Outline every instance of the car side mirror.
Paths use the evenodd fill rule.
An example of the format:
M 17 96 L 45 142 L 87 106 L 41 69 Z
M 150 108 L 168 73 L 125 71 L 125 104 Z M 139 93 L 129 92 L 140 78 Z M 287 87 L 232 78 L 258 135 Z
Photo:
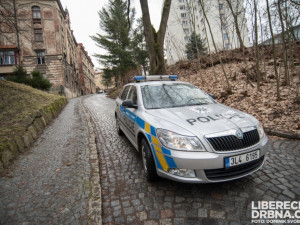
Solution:
M 210 97 L 215 100 L 216 98 L 217 97 L 213 94 L 209 94 Z
M 137 105 L 134 105 L 132 99 L 128 99 L 122 102 L 122 106 L 126 108 L 133 108 L 137 109 L 138 108 Z

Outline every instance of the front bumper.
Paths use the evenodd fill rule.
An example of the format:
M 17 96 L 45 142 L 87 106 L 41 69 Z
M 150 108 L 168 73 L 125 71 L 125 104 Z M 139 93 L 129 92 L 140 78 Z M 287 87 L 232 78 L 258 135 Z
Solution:
M 177 167 L 181 169 L 190 169 L 195 171 L 196 178 L 189 178 L 178 176 L 173 175 L 165 171 L 158 169 L 157 170 L 158 175 L 165 178 L 181 182 L 188 183 L 204 183 L 221 182 L 228 181 L 241 178 L 251 174 L 260 169 L 263 165 L 265 160 L 265 156 L 267 149 L 267 145 L 268 139 L 266 135 L 258 144 L 242 150 L 231 152 L 218 153 L 214 152 L 191 152 L 170 150 L 170 155 L 167 157 L 171 157 L 174 161 Z M 225 158 L 250 152 L 255 150 L 260 150 L 260 158 L 250 162 L 229 168 L 225 168 Z

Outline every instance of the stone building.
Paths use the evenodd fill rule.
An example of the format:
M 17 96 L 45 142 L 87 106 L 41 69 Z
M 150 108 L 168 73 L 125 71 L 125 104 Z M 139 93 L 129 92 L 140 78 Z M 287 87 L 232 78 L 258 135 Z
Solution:
M 85 92 L 81 90 L 79 73 L 80 75 L 77 53 L 78 45 L 71 29 L 70 22 L 70 17 L 68 11 L 63 9 L 60 0 L 3 0 L 0 4 L 1 15 L 0 16 L 0 75 L 5 75 L 11 73 L 16 65 L 20 65 L 30 73 L 32 70 L 39 70 L 53 85 L 50 91 L 60 93 L 69 98 L 75 97 L 80 95 Z M 87 63 L 88 68 L 94 67 L 90 59 Z
M 95 75 L 94 69 L 94 65 L 92 61 L 84 47 L 82 43 L 79 43 L 77 47 L 77 60 L 79 68 L 80 85 L 81 93 L 82 95 L 87 94 L 91 94 L 96 92 Z

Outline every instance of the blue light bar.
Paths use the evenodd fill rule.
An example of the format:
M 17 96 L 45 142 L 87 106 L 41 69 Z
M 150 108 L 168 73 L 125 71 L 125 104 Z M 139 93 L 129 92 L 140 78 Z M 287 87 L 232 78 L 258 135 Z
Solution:
M 144 76 L 134 76 L 133 80 L 135 81 L 139 81 L 146 80 L 146 77 Z
M 177 75 L 151 75 L 149 76 L 136 76 L 132 79 L 137 82 L 144 81 L 161 81 L 165 80 L 165 81 L 169 80 L 174 81 L 179 78 L 178 77 Z
M 170 80 L 174 80 L 178 79 L 178 76 L 176 75 L 170 75 L 169 78 Z

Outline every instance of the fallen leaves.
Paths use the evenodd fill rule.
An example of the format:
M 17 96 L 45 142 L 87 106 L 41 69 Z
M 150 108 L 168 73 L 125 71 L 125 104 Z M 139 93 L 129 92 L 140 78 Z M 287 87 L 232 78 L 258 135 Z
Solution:
M 264 75 L 260 92 L 257 91 L 257 85 L 255 81 L 250 81 L 242 71 L 244 71 L 245 67 L 244 63 L 235 61 L 225 64 L 225 68 L 228 74 L 230 85 L 232 90 L 232 94 L 228 94 L 226 91 L 227 85 L 220 65 L 215 65 L 214 68 L 210 67 L 199 69 L 199 62 L 193 61 L 188 64 L 188 69 L 184 66 L 180 66 L 180 63 L 173 65 L 168 68 L 168 72 L 171 74 L 178 74 L 180 80 L 192 83 L 206 92 L 210 94 L 214 94 L 219 102 L 229 106 L 248 113 L 254 116 L 262 122 L 263 126 L 267 128 L 294 134 L 300 135 L 300 101 L 297 101 L 297 89 L 299 89 L 300 83 L 299 76 L 291 76 L 291 86 L 280 86 L 281 99 L 277 101 L 276 86 L 276 80 L 274 74 L 274 67 L 271 65 L 266 65 L 261 67 Z M 280 72 L 281 83 L 284 81 L 284 72 L 281 67 Z M 300 66 L 298 65 L 294 69 L 299 75 L 300 71 Z M 253 62 L 249 61 L 248 64 L 249 68 L 253 67 Z M 217 81 L 215 78 L 215 72 L 217 75 Z M 183 62 L 185 66 L 188 63 Z M 198 72 L 192 72 L 196 70 Z

